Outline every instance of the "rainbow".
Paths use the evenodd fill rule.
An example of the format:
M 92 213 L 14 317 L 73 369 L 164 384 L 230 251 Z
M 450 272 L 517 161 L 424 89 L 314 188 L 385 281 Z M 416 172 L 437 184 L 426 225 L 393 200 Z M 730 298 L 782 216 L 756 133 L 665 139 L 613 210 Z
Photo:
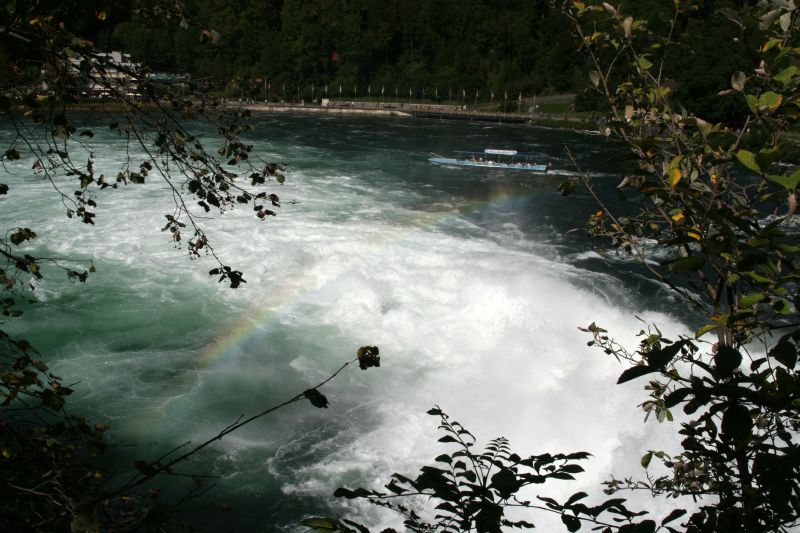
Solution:
M 258 310 L 246 313 L 215 339 L 198 355 L 197 370 L 203 370 L 208 368 L 236 348 L 247 342 L 269 319 L 277 314 L 279 310 L 294 301 L 302 294 L 319 290 L 327 280 L 314 280 L 307 273 L 303 273 L 301 279 L 290 285 L 285 285 L 271 294 Z M 489 199 L 483 200 L 469 200 L 459 206 L 445 211 L 423 213 L 418 224 L 411 225 L 399 231 L 392 231 L 371 237 L 367 244 L 368 249 L 375 253 L 407 238 L 414 234 L 440 226 L 467 213 L 474 213 L 525 197 L 504 188 L 493 189 Z
M 291 283 L 284 284 L 261 300 L 257 309 L 251 309 L 244 313 L 197 353 L 193 372 L 187 372 L 183 380 L 179 380 L 175 387 L 187 391 L 194 386 L 198 374 L 212 368 L 264 330 L 266 323 L 281 315 L 281 310 L 290 306 L 302 296 L 320 290 L 330 281 L 331 277 L 321 278 L 308 272 L 294 272 Z M 516 181 L 511 188 L 509 183 L 500 183 L 491 190 L 488 198 L 467 200 L 456 206 L 450 206 L 440 211 L 421 212 L 414 222 L 403 227 L 392 226 L 390 231 L 375 232 L 364 243 L 370 255 L 379 254 L 394 244 L 407 239 L 413 239 L 415 235 L 446 224 L 467 214 L 471 214 L 490 209 L 533 195 L 542 188 L 531 188 L 524 194 L 519 194 L 523 190 Z M 168 410 L 171 404 L 183 395 L 173 389 L 172 393 L 165 394 L 159 406 L 154 407 L 153 416 L 161 420 L 169 420 Z M 346 262 L 332 276 L 336 276 L 350 268 L 351 262 Z M 552 190 L 553 181 L 548 179 L 547 184 Z M 358 257 L 353 257 L 352 262 L 359 261 Z

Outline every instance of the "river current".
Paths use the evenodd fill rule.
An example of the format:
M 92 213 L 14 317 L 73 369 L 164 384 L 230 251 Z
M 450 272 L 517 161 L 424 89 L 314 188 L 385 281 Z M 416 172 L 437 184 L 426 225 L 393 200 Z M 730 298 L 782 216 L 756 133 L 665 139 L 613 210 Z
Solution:
M 672 316 L 667 293 L 644 278 L 629 260 L 593 253 L 594 243 L 568 229 L 579 228 L 597 206 L 585 192 L 562 198 L 556 187 L 575 170 L 566 149 L 594 176 L 600 193 L 613 205 L 621 205 L 613 189 L 623 170 L 608 160 L 621 149 L 601 136 L 526 126 L 378 118 L 263 116 L 255 116 L 254 153 L 263 159 L 289 162 L 286 184 L 267 184 L 283 200 L 277 216 L 260 222 L 247 207 L 202 221 L 220 257 L 244 273 L 244 287 L 233 291 L 206 274 L 215 265 L 208 257 L 192 261 L 160 231 L 173 203 L 166 186 L 155 177 L 144 185 L 101 191 L 94 227 L 67 219 L 50 184 L 31 174 L 29 162 L 5 169 L 10 195 L 0 198 L 0 221 L 7 227 L 30 227 L 40 236 L 29 246 L 31 251 L 98 269 L 83 285 L 52 271 L 34 287 L 37 303 L 7 328 L 30 340 L 66 383 L 75 383 L 71 409 L 112 426 L 110 478 L 138 458 L 151 459 L 185 441 L 202 442 L 242 416 L 253 415 L 324 380 L 365 345 L 379 345 L 382 366 L 364 371 L 350 367 L 321 389 L 331 402 L 328 409 L 316 409 L 303 400 L 231 434 L 182 467 L 181 472 L 210 475 L 213 486 L 181 519 L 219 531 L 297 531 L 301 519 L 314 515 L 347 516 L 377 528 L 401 525 L 398 516 L 331 497 L 337 486 L 380 488 L 394 471 L 411 476 L 441 452 L 436 418 L 425 414 L 435 404 L 472 431 L 482 442 L 504 435 L 518 454 L 585 450 L 593 454 L 578 482 L 547 487 L 543 492 L 560 500 L 581 489 L 598 495 L 603 478 L 642 473 L 638 457 L 676 428 L 643 423 L 641 382 L 614 385 L 623 365 L 586 344 L 589 338 L 577 328 L 595 321 L 632 349 L 644 320 L 655 320 L 665 332 L 686 332 L 682 317 Z M 430 154 L 492 147 L 531 152 L 554 164 L 548 175 L 435 167 L 426 160 Z M 106 131 L 90 141 L 98 170 L 113 177 L 124 163 L 124 143 Z M 533 514 L 528 520 L 545 525 L 554 519 Z

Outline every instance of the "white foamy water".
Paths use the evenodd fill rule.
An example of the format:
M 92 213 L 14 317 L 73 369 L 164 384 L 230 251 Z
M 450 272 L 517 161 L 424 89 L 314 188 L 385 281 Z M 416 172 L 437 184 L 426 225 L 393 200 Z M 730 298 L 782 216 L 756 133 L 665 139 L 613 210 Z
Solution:
M 221 258 L 244 273 L 248 284 L 234 292 L 205 275 L 215 265 L 207 258 L 191 262 L 159 232 L 171 201 L 160 182 L 101 194 L 96 227 L 86 227 L 49 211 L 44 182 L 12 190 L 16 203 L 3 206 L 3 220 L 32 227 L 40 234 L 33 248 L 73 259 L 91 259 L 99 271 L 85 286 L 66 283 L 54 273 L 35 289 L 41 301 L 18 328 L 50 357 L 67 381 L 74 375 L 79 405 L 95 419 L 111 419 L 117 441 L 139 445 L 131 454 L 147 458 L 171 444 L 210 437 L 242 414 L 251 415 L 322 381 L 364 345 L 380 346 L 383 366 L 364 372 L 351 367 L 322 389 L 332 405 L 319 411 L 302 401 L 229 436 L 189 468 L 193 472 L 210 470 L 220 478 L 212 499 L 233 501 L 239 528 L 254 530 L 294 529 L 305 515 L 344 513 L 377 526 L 399 525 L 398 517 L 333 500 L 332 493 L 339 485 L 381 487 L 395 471 L 411 476 L 441 452 L 434 418 L 424 413 L 436 403 L 484 442 L 504 435 L 518 454 L 584 450 L 594 454 L 579 482 L 545 487 L 544 494 L 561 499 L 581 489 L 596 495 L 611 472 L 636 473 L 639 456 L 676 427 L 643 425 L 641 384 L 614 385 L 622 368 L 614 359 L 586 346 L 588 336 L 576 328 L 595 321 L 632 349 L 642 325 L 633 315 L 656 321 L 668 336 L 684 329 L 676 320 L 649 310 L 635 289 L 614 277 L 574 266 L 590 251 L 541 240 L 567 217 L 583 216 L 547 207 L 559 200 L 553 186 L 489 179 L 426 166 L 424 150 L 452 128 L 487 142 L 493 136 L 555 135 L 530 129 L 476 131 L 477 126 L 416 123 L 417 131 L 388 122 L 357 122 L 363 130 L 324 123 L 321 132 L 311 119 L 282 119 L 285 136 L 258 142 L 256 151 L 281 154 L 295 166 L 285 186 L 270 185 L 285 203 L 278 216 L 261 223 L 245 208 L 203 222 Z M 119 167 L 118 156 L 102 155 L 98 166 Z M 535 142 L 538 150 L 555 150 L 548 136 Z M 533 516 L 536 524 L 552 524 L 552 517 Z

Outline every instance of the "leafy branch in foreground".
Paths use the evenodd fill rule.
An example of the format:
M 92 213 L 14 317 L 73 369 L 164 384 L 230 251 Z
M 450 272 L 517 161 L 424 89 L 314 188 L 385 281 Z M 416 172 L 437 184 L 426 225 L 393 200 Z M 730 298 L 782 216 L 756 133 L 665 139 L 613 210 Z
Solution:
M 408 530 L 418 532 L 457 532 L 461 531 L 500 532 L 507 528 L 533 528 L 534 524 L 525 520 L 510 519 L 504 515 L 507 509 L 524 509 L 558 514 L 569 531 L 578 531 L 585 522 L 602 531 L 655 532 L 655 523 L 651 520 L 635 521 L 645 512 L 634 512 L 627 509 L 622 498 L 609 499 L 597 505 L 588 505 L 582 501 L 589 496 L 584 492 L 575 493 L 562 503 L 544 495 L 536 495 L 536 502 L 527 499 L 522 490 L 554 480 L 575 480 L 574 475 L 585 470 L 577 463 L 588 458 L 590 454 L 583 452 L 532 455 L 524 458 L 511 451 L 509 440 L 501 437 L 490 441 L 481 453 L 473 450 L 477 438 L 458 422 L 452 420 L 437 406 L 427 413 L 439 417 L 442 436 L 438 442 L 454 446 L 456 450 L 436 456 L 436 466 L 423 466 L 415 479 L 395 473 L 383 491 L 339 488 L 334 496 L 350 499 L 362 499 L 397 512 L 405 517 L 404 524 Z M 329 519 L 315 518 L 303 523 L 320 531 L 333 527 L 346 532 L 346 525 Z M 435 515 L 432 521 L 421 516 L 413 502 L 408 500 L 434 501 Z M 351 522 L 349 526 L 361 531 L 366 529 Z
M 795 219 L 800 171 L 796 137 L 800 107 L 800 29 L 797 24 L 800 11 L 793 2 L 760 2 L 758 6 L 724 10 L 725 18 L 760 41 L 757 62 L 749 72 L 731 72 L 730 88 L 718 94 L 719 101 L 735 98 L 743 111 L 734 122 L 712 123 L 684 109 L 675 98 L 675 82 L 666 68 L 670 54 L 685 53 L 694 43 L 680 42 L 680 29 L 692 24 L 693 3 L 678 1 L 666 36 L 653 33 L 645 22 L 626 13 L 620 4 L 575 1 L 564 4 L 582 48 L 593 63 L 590 81 L 610 104 L 611 114 L 602 128 L 625 143 L 632 166 L 617 186 L 620 192 L 631 192 L 637 201 L 635 210 L 610 210 L 602 201 L 589 174 L 577 178 L 602 208 L 588 220 L 587 232 L 637 261 L 653 278 L 668 286 L 678 301 L 697 316 L 694 334 L 668 339 L 655 325 L 639 332 L 642 340 L 636 350 L 626 349 L 595 323 L 583 329 L 593 337 L 589 343 L 631 365 L 619 378 L 619 384 L 645 377 L 649 398 L 640 407 L 660 422 L 673 420 L 672 410 L 681 407 L 686 418 L 680 423 L 681 449 L 676 452 L 649 449 L 640 460 L 646 469 L 655 457 L 671 474 L 606 482 L 606 491 L 647 490 L 654 496 L 692 496 L 699 506 L 681 527 L 690 532 L 735 531 L 788 531 L 797 525 L 800 512 L 800 375 L 798 368 L 800 290 L 799 232 Z M 574 184 L 561 188 L 567 194 Z
M 85 418 L 68 413 L 65 404 L 66 398 L 74 391 L 52 372 L 36 351 L 27 341 L 14 339 L 0 329 L 0 449 L 3 480 L 0 484 L 0 527 L 9 530 L 52 530 L 55 524 L 78 514 L 80 502 L 102 490 L 103 472 L 86 460 L 88 456 L 101 453 L 107 448 L 102 435 L 109 427 L 103 424 L 90 424 Z
M 285 163 L 266 162 L 254 155 L 253 146 L 241 137 L 252 129 L 249 112 L 229 109 L 199 93 L 191 98 L 171 86 L 150 79 L 147 68 L 100 53 L 94 43 L 79 33 L 81 16 L 102 26 L 111 15 L 124 15 L 125 9 L 112 5 L 82 6 L 79 12 L 56 10 L 45 12 L 39 3 L 17 3 L 3 8 L 8 22 L 0 33 L 3 47 L 17 57 L 8 77 L 0 81 L 0 107 L 15 135 L 0 154 L 0 161 L 7 173 L 27 171 L 20 168 L 22 163 L 50 183 L 67 217 L 95 225 L 99 204 L 110 191 L 127 184 L 141 185 L 155 178 L 164 181 L 174 204 L 163 229 L 177 246 L 184 242 L 191 257 L 207 254 L 219 265 L 211 272 L 235 288 L 244 283 L 243 274 L 219 258 L 209 237 L 197 220 L 203 214 L 250 204 L 256 217 L 263 221 L 282 205 L 277 194 L 255 190 L 270 181 L 284 183 Z M 142 19 L 154 25 L 169 24 L 196 28 L 200 36 L 210 31 L 196 24 L 177 0 L 160 0 L 156 3 L 133 4 Z M 124 143 L 123 160 L 120 168 L 99 168 L 93 138 L 102 129 L 116 133 Z M 113 104 L 108 111 L 94 104 L 87 113 L 73 106 L 86 87 L 102 91 Z M 210 140 L 188 130 L 192 122 L 203 122 L 218 137 Z M 0 195 L 14 195 L 18 179 L 0 184 Z M 35 258 L 11 263 L 29 268 L 35 267 Z M 0 237 L 0 247 L 6 253 L 13 243 Z
M 189 443 L 184 443 L 155 459 L 134 461 L 135 471 L 127 481 L 113 488 L 101 468 L 92 465 L 91 456 L 102 453 L 107 447 L 101 436 L 110 427 L 99 423 L 92 427 L 83 418 L 68 414 L 63 398 L 73 392 L 50 373 L 44 363 L 30 358 L 32 348 L 4 336 L 0 336 L 18 355 L 12 369 L 2 374 L 0 393 L 5 399 L 0 419 L 0 450 L 5 482 L 0 485 L 2 501 L 13 504 L 13 509 L 4 504 L 0 524 L 14 530 L 50 530 L 69 527 L 73 532 L 96 531 L 110 527 L 118 530 L 167 524 L 182 504 L 202 494 L 207 476 L 178 471 L 192 456 L 235 431 L 275 411 L 305 399 L 318 408 L 328 408 L 328 400 L 320 389 L 356 361 L 362 369 L 380 366 L 379 349 L 373 345 L 359 348 L 357 357 L 347 362 L 320 383 L 280 403 L 247 418 L 243 416 L 211 437 L 178 455 Z M 166 501 L 161 496 L 161 488 L 152 484 L 164 476 L 184 476 L 194 483 L 179 502 Z M 0 355 L 8 356 L 4 349 Z

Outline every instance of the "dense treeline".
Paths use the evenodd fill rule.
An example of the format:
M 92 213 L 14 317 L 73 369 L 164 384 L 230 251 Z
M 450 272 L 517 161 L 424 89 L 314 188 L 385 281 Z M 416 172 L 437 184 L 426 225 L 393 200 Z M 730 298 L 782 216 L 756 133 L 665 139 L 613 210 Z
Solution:
M 364 0 L 265 0 L 191 0 L 187 3 L 196 20 L 219 33 L 217 46 L 208 46 L 198 41 L 196 27 L 179 31 L 140 24 L 134 17 L 99 38 L 101 47 L 124 49 L 155 70 L 187 72 L 211 80 L 210 85 L 249 97 L 293 100 L 310 97 L 314 85 L 318 97 L 327 90 L 332 97 L 342 90 L 344 96 L 385 93 L 387 98 L 395 95 L 434 98 L 460 98 L 502 101 L 524 95 L 583 91 L 589 66 L 578 50 L 558 2 L 550 0 L 511 0 L 488 2 L 481 0 L 420 0 L 416 2 Z M 735 71 L 740 63 L 745 65 L 754 51 L 746 35 L 752 30 L 730 21 L 724 10 L 744 7 L 741 0 L 708 0 L 699 2 L 694 22 L 679 28 L 683 37 L 695 41 L 702 52 L 667 58 L 687 106 L 716 116 L 730 114 L 736 109 L 707 109 L 707 98 L 721 90 L 719 73 Z M 669 25 L 671 1 L 642 0 L 630 6 L 657 31 Z M 591 98 L 582 98 L 578 105 L 595 106 Z
M 192 28 L 180 33 L 164 28 L 143 27 L 134 19 L 118 26 L 102 45 L 126 49 L 154 69 L 184 71 L 244 85 L 256 94 L 264 91 L 264 78 L 274 88 L 281 86 L 310 90 L 311 83 L 321 88 L 326 84 L 351 94 L 357 84 L 364 95 L 370 85 L 377 95 L 381 87 L 393 92 L 395 87 L 406 94 L 410 87 L 417 97 L 425 87 L 429 96 L 463 88 L 488 95 L 508 90 L 508 94 L 572 90 L 581 78 L 582 64 L 576 53 L 561 13 L 547 1 L 514 0 L 488 3 L 480 0 L 426 0 L 418 2 L 359 0 L 319 0 L 311 3 L 298 0 L 270 0 L 266 2 L 239 0 L 192 0 L 190 12 L 220 33 L 219 47 L 201 46 Z

